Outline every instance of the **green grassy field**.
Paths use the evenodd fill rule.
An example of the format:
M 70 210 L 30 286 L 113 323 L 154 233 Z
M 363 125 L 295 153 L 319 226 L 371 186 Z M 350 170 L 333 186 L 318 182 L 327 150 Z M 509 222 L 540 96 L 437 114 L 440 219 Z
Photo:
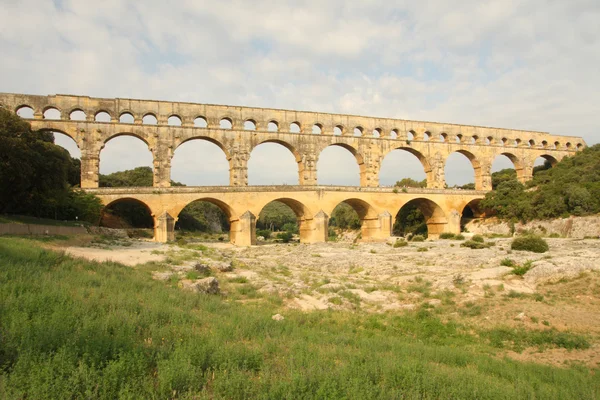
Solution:
M 207 296 L 184 292 L 169 283 L 152 281 L 149 267 L 130 268 L 114 263 L 97 263 L 70 258 L 57 252 L 41 249 L 35 241 L 17 238 L 0 238 L 0 398 L 15 399 L 123 398 L 142 399 L 194 398 L 351 399 L 393 398 L 408 399 L 592 399 L 600 397 L 600 373 L 583 367 L 559 368 L 518 362 L 496 357 L 506 338 L 529 345 L 543 344 L 569 348 L 586 347 L 585 339 L 556 333 L 503 331 L 476 332 L 455 322 L 443 322 L 427 309 L 404 313 L 372 314 L 328 311 L 303 313 L 282 309 L 281 300 L 273 296 L 242 304 L 224 296 Z M 273 321 L 270 316 L 279 312 L 286 316 L 284 321 Z
M 8 223 L 31 224 L 40 225 L 63 226 L 86 226 L 91 224 L 85 221 L 65 221 L 43 218 L 38 218 L 30 216 L 14 215 L 0 215 L 0 223 Z

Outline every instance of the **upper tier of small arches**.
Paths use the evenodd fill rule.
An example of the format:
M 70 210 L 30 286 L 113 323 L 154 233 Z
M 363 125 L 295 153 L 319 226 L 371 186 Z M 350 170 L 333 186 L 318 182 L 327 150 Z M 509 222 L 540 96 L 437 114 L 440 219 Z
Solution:
M 568 150 L 581 150 L 585 145 L 582 138 L 550 135 L 546 133 L 472 126 L 423 122 L 356 116 L 243 107 L 235 107 L 181 103 L 112 99 L 95 99 L 72 96 L 42 96 L 0 95 L 0 102 L 6 96 L 13 96 L 26 102 L 12 103 L 16 112 L 25 118 L 85 121 L 91 122 L 192 127 L 214 129 L 222 129 L 328 135 L 339 135 L 369 138 L 380 138 L 407 141 L 429 141 L 443 143 L 454 143 Z M 27 98 L 33 99 L 26 103 Z M 85 107 L 82 103 L 88 103 Z

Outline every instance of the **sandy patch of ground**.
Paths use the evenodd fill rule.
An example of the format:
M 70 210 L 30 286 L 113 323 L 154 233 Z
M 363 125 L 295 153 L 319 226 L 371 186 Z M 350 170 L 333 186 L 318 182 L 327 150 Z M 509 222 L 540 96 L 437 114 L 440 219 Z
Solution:
M 111 246 L 108 248 L 86 247 L 68 247 L 64 249 L 67 254 L 76 257 L 80 257 L 96 261 L 112 261 L 131 266 L 154 261 L 162 261 L 166 257 L 162 254 L 156 254 L 156 252 L 165 252 L 171 247 L 165 244 L 148 241 L 130 241 L 131 245 L 127 247 L 119 246 Z M 155 254 L 152 253 L 154 250 Z

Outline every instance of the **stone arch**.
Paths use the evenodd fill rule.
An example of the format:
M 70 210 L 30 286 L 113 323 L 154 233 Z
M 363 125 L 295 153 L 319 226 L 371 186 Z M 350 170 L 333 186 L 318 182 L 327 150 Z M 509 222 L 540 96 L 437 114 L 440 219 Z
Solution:
M 257 129 L 256 121 L 255 120 L 250 118 L 245 120 L 243 125 L 243 129 L 246 130 L 252 131 L 256 131 Z
M 219 121 L 219 128 L 221 129 L 225 129 L 230 130 L 234 129 L 233 124 L 233 120 L 232 118 L 228 116 L 223 116 Z
M 322 134 L 323 132 L 323 124 L 322 124 L 318 122 L 314 124 L 313 124 L 311 132 L 313 134 Z
M 134 113 L 128 110 L 125 110 L 119 114 L 119 122 L 122 123 L 127 123 L 131 124 L 135 123 L 135 117 Z M 131 121 L 126 121 L 130 118 L 127 117 L 131 117 Z
M 44 119 L 53 120 L 59 120 L 63 119 L 63 115 L 61 109 L 53 105 L 49 105 L 49 106 L 44 107 L 42 112 L 43 116 Z M 53 115 L 53 114 L 58 116 L 50 116 Z
M 142 124 L 145 125 L 158 125 L 158 119 L 156 114 L 151 112 L 147 112 L 149 113 L 144 114 L 142 118 Z
M 312 229 L 311 222 L 314 213 L 302 202 L 291 198 L 283 197 L 279 198 L 271 199 L 263 203 L 258 210 L 257 216 L 259 216 L 263 209 L 269 204 L 276 202 L 282 203 L 289 207 L 294 213 L 296 215 L 300 238 L 301 243 L 311 242 L 311 233 Z
M 335 125 L 333 129 L 333 135 L 339 136 L 344 135 L 344 126 L 340 125 Z
M 490 165 L 492 168 L 494 164 L 500 155 L 504 156 L 510 160 L 514 167 L 516 174 L 517 178 L 520 182 L 524 182 L 531 177 L 532 171 L 532 165 L 527 172 L 526 167 L 522 160 L 511 152 L 503 152 L 497 155 L 490 161 L 492 161 Z
M 73 133 L 68 131 L 54 128 L 43 128 L 39 129 L 40 133 L 42 131 L 53 133 L 56 132 L 64 135 L 70 138 L 77 146 L 80 152 L 82 147 L 80 141 L 79 143 L 80 137 L 76 134 L 78 133 L 73 134 Z
M 206 117 L 199 115 L 194 118 L 193 123 L 194 127 L 202 128 L 206 128 L 208 127 L 208 123 Z
M 106 110 L 102 109 L 95 112 L 94 117 L 94 121 L 97 122 L 111 122 L 112 119 L 112 115 Z M 105 116 L 109 116 L 106 119 Z
M 440 233 L 444 232 L 444 230 L 448 221 L 445 213 L 441 207 L 434 201 L 426 198 L 415 198 L 403 204 L 396 210 L 395 215 L 394 226 L 398 223 L 396 220 L 403 209 L 408 206 L 413 206 L 419 209 L 423 215 L 425 223 L 427 227 L 427 236 L 432 239 L 438 239 Z
M 267 124 L 267 131 L 274 132 L 278 132 L 279 130 L 279 123 L 275 120 L 270 120 Z
M 461 211 L 460 228 L 461 232 L 465 230 L 466 225 L 473 220 L 478 219 L 484 216 L 484 211 L 480 208 L 480 203 L 482 199 L 475 199 L 468 202 L 463 206 Z
M 107 166 L 106 154 L 116 154 L 120 157 L 113 157 L 113 161 L 120 165 L 120 169 L 110 171 L 104 170 L 103 174 L 115 172 L 125 169 L 134 169 L 140 167 L 148 167 L 152 169 L 153 177 L 153 184 L 156 184 L 155 167 L 155 156 L 154 151 L 147 139 L 141 135 L 131 132 L 118 132 L 104 139 L 98 151 L 98 161 L 95 173 L 101 173 L 103 165 Z M 109 146 L 108 153 L 104 153 L 107 150 L 106 147 L 112 140 L 121 137 L 126 137 L 135 138 L 136 141 L 131 141 L 127 144 L 128 148 L 124 149 L 125 146 Z M 137 140 L 141 142 L 147 147 L 148 153 L 130 148 L 138 145 Z M 129 157 L 133 151 L 139 158 L 137 160 Z M 149 159 L 146 158 L 149 154 Z M 103 159 L 103 153 L 105 154 Z
M 348 198 L 338 202 L 329 210 L 328 214 L 332 216 L 334 211 L 340 204 L 344 203 L 350 206 L 357 214 L 360 221 L 361 236 L 363 240 L 367 241 L 380 238 L 381 229 L 379 216 L 375 208 L 367 201 L 357 198 Z
M 474 154 L 466 150 L 461 149 L 453 152 L 449 154 L 445 161 L 445 165 L 446 167 L 450 155 L 457 153 L 461 154 L 466 157 L 469 161 L 473 169 L 475 189 L 478 190 L 484 190 L 485 186 L 483 180 L 483 174 L 481 162 L 478 159 Z M 447 173 L 445 173 L 446 180 L 447 182 Z
M 305 168 L 305 159 L 293 145 L 283 140 L 277 139 L 265 139 L 253 145 L 249 152 L 248 165 L 248 169 L 249 185 L 256 185 L 249 182 L 255 178 L 252 175 L 251 170 L 252 155 L 256 149 L 258 147 L 263 144 L 268 144 L 270 143 L 279 145 L 283 147 L 289 151 L 292 155 L 294 160 L 297 164 L 297 180 L 292 184 L 297 185 L 302 181 L 302 174 Z
M 429 161 L 422 153 L 417 150 L 410 147 L 402 146 L 397 146 L 382 155 L 381 164 L 379 174 L 379 180 L 381 183 L 381 174 L 384 169 L 384 163 L 387 157 L 396 150 L 400 150 L 405 151 L 411 154 L 416 157 L 422 166 L 424 171 L 427 182 L 427 187 L 435 187 L 436 178 Z
M 321 155 L 327 148 L 332 147 L 339 147 L 344 149 L 348 151 L 355 159 L 358 166 L 359 172 L 359 186 L 366 186 L 366 167 L 364 161 L 364 157 L 357 149 L 350 145 L 345 143 L 333 143 L 326 146 L 320 150 L 317 159 L 317 166 L 314 167 L 317 168 L 317 183 L 318 181 L 318 173 L 319 169 L 317 167 L 319 162 L 322 158 Z
M 74 107 L 67 113 L 69 120 L 76 121 L 84 121 L 87 119 L 87 115 L 85 111 L 82 108 L 78 107 Z
M 126 196 L 108 202 L 102 209 L 99 225 L 112 228 L 121 228 L 152 229 L 156 238 L 156 216 L 149 204 L 135 197 Z
M 177 207 L 170 210 L 173 214 L 172 216 L 174 220 L 174 229 L 179 228 L 178 224 L 182 211 L 188 206 L 198 202 L 206 202 L 217 206 L 224 214 L 229 224 L 229 230 L 230 242 L 235 243 L 235 238 L 238 222 L 237 218 L 232 207 L 222 200 L 212 197 L 206 197 L 198 194 L 198 197 L 177 206 Z
M 35 110 L 30 105 L 26 104 L 22 104 L 15 107 L 14 111 L 19 117 L 27 119 L 32 119 L 34 118 Z
M 301 133 L 302 131 L 302 127 L 300 123 L 301 122 L 295 121 L 293 122 L 291 122 L 289 126 L 289 132 L 292 133 Z
M 174 144 L 172 152 L 170 155 L 171 177 L 174 181 L 178 181 L 189 186 L 224 186 L 231 184 L 231 171 L 233 167 L 233 160 L 227 148 L 219 141 L 211 137 L 203 136 L 194 136 Z M 198 157 L 194 158 L 191 162 L 195 171 L 197 166 L 194 162 L 202 163 L 208 160 L 210 165 L 214 169 L 209 173 L 204 171 L 193 178 L 195 182 L 186 181 L 182 178 L 180 173 L 181 159 L 181 152 L 189 157 L 189 152 L 194 151 L 194 147 L 186 149 L 181 147 L 185 145 L 193 141 L 206 142 L 218 147 L 222 152 L 227 168 L 224 172 L 226 177 L 221 182 L 221 164 L 222 160 L 217 160 L 214 153 L 207 155 L 205 151 L 212 151 L 212 149 L 203 149 L 201 144 L 195 148 Z M 198 185 L 198 177 L 203 178 L 201 184 Z M 180 147 L 182 149 L 178 154 Z M 217 152 L 220 150 L 213 149 Z M 210 182 L 206 182 L 207 178 Z M 176 158 L 177 154 L 180 157 Z
M 171 114 L 167 119 L 167 125 L 172 126 L 181 126 L 182 124 L 182 120 L 181 116 L 176 114 Z

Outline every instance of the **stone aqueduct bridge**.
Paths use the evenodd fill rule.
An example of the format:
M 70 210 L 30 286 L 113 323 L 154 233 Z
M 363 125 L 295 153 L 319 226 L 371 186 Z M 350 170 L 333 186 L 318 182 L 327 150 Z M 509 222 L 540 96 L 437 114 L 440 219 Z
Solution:
M 174 222 L 182 209 L 192 201 L 203 199 L 218 205 L 231 219 L 231 242 L 240 245 L 254 244 L 256 217 L 264 206 L 275 199 L 288 204 L 298 217 L 302 243 L 326 241 L 328 217 L 338 203 L 345 201 L 357 211 L 362 221 L 363 239 L 383 239 L 390 235 L 393 216 L 407 203 L 417 204 L 425 214 L 430 235 L 435 236 L 442 232 L 459 232 L 461 213 L 470 202 L 482 198 L 491 187 L 491 166 L 496 156 L 505 155 L 514 163 L 519 181 L 531 179 L 535 159 L 542 157 L 553 163 L 584 148 L 583 138 L 551 135 L 547 133 L 450 124 L 287 110 L 129 99 L 111 99 L 64 95 L 41 96 L 17 94 L 0 94 L 0 103 L 16 112 L 28 107 L 34 116 L 30 121 L 33 129 L 58 131 L 72 138 L 81 150 L 81 187 L 96 194 L 107 204 L 127 198 L 136 199 L 147 205 L 155 219 L 155 240 L 170 241 L 174 236 Z M 110 139 L 124 135 L 134 136 L 144 141 L 153 155 L 154 184 L 152 188 L 98 188 L 100 151 Z M 220 146 L 230 164 L 230 187 L 170 187 L 171 160 L 177 147 L 191 139 L 203 139 Z M 253 149 L 263 143 L 278 143 L 290 150 L 298 164 L 299 186 L 248 186 L 248 160 Z M 427 189 L 400 191 L 379 187 L 379 172 L 383 158 L 394 149 L 409 151 L 421 161 L 427 178 Z M 360 168 L 360 187 L 317 186 L 317 162 L 321 152 L 330 145 L 341 146 L 353 154 Z M 445 189 L 444 169 L 446 157 L 457 151 L 469 159 L 474 169 L 476 191 Z M 45 117 L 51 108 L 60 118 L 50 119 Z M 154 123 L 146 124 L 149 115 Z M 131 123 L 123 122 L 127 115 Z

